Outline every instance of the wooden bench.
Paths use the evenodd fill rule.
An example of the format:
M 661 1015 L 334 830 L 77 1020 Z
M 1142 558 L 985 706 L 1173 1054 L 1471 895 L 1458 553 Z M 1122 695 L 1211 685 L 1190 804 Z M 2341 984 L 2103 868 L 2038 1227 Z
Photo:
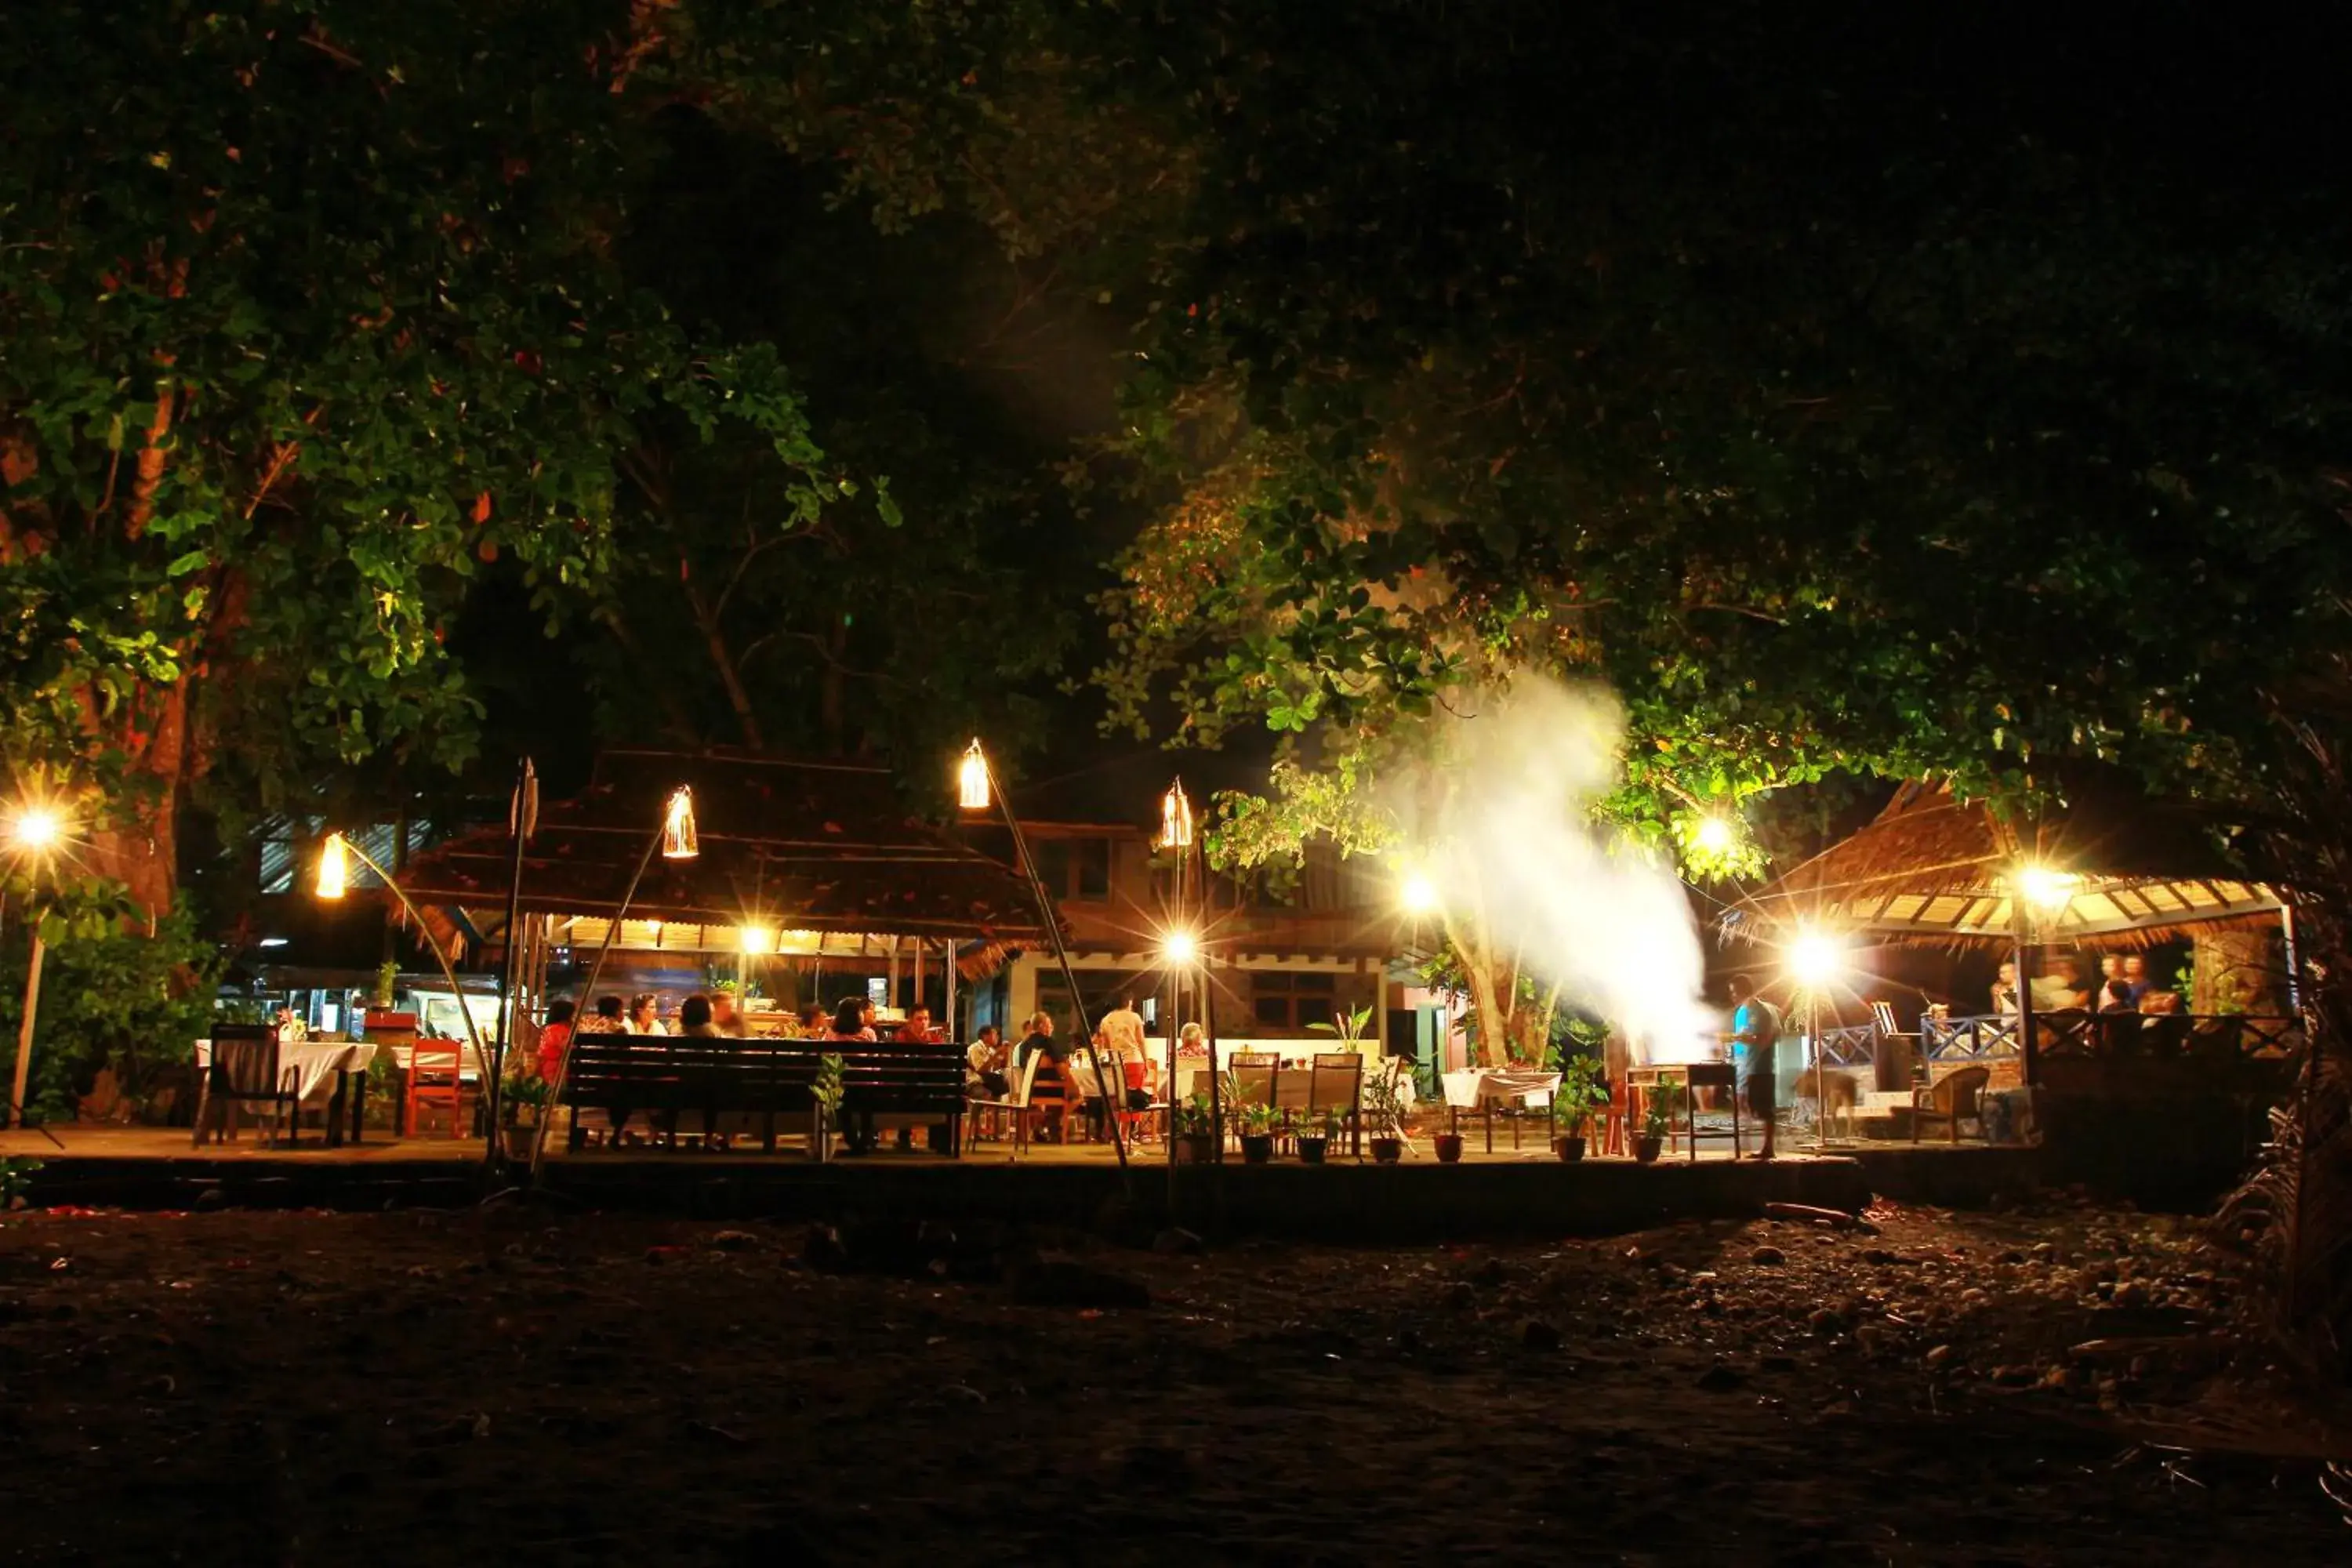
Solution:
M 844 1096 L 840 1118 L 857 1146 L 870 1146 L 877 1118 L 889 1118 L 904 1124 L 944 1126 L 945 1153 L 959 1158 L 966 1102 L 966 1046 L 953 1043 L 838 1042 L 794 1042 L 833 1051 L 843 1057 Z
M 844 1058 L 842 1122 L 868 1144 L 877 1118 L 907 1119 L 947 1126 L 947 1153 L 959 1156 L 964 1098 L 964 1047 L 959 1045 L 874 1043 L 728 1037 L 705 1037 L 576 1034 L 570 1047 L 562 1099 L 573 1112 L 567 1147 L 577 1152 L 585 1141 L 579 1110 L 596 1108 L 625 1116 L 644 1115 L 674 1139 L 680 1113 L 699 1113 L 706 1131 L 715 1130 L 720 1114 L 751 1115 L 760 1120 L 762 1149 L 773 1152 L 779 1120 L 810 1116 L 815 1105 L 814 1089 L 823 1055 L 838 1054 Z

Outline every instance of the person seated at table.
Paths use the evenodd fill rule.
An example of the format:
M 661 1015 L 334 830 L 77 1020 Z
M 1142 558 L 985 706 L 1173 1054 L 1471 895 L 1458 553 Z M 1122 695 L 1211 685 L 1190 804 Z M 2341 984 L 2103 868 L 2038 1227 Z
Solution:
M 909 1009 L 905 1019 L 897 1032 L 897 1040 L 906 1043 L 937 1043 L 941 1037 L 940 1032 L 932 1026 L 927 1006 L 918 1005 Z
M 685 1037 L 709 1038 L 719 1037 L 719 1032 L 713 1022 L 714 1011 L 711 998 L 698 994 L 688 996 L 681 1004 L 678 1017 L 678 1034 Z
M 2136 1005 L 2158 989 L 2148 975 L 2147 958 L 2143 953 L 2126 954 L 2122 963 L 2122 977 L 2132 989 L 2132 998 Z
M 2124 960 L 2120 954 L 2104 954 L 2099 959 L 2100 973 L 2094 992 L 2099 1003 L 2101 1011 L 2105 1011 L 2107 987 L 2112 984 L 2124 978 L 2123 969 Z
M 982 1026 L 967 1051 L 968 1066 L 985 1099 L 1003 1100 L 1010 1097 L 1011 1086 L 1005 1072 L 1008 1054 L 997 1025 Z
M 819 1038 L 825 1033 L 830 1022 L 826 1010 L 821 1004 L 813 1002 L 803 1005 L 798 1011 L 798 1038 Z
M 640 1036 L 666 1036 L 668 1032 L 656 1015 L 657 999 L 654 993 L 642 993 L 635 995 L 629 1004 L 625 1032 Z
M 1017 1052 L 1016 1066 L 1025 1068 L 1033 1057 L 1042 1056 L 1032 1079 L 1030 1104 L 1043 1115 L 1045 1124 L 1040 1134 L 1043 1142 L 1060 1142 L 1071 1092 L 1065 1068 L 1065 1047 L 1054 1039 L 1054 1020 L 1049 1014 L 1040 1011 L 1028 1019 L 1026 1032 Z
M 535 1058 L 536 1069 L 539 1077 L 552 1084 L 561 1074 L 563 1058 L 573 1032 L 575 1004 L 567 998 L 551 1002 L 540 1034 Z
M 747 1028 L 733 994 L 722 989 L 710 996 L 711 1024 L 714 1032 L 719 1037 L 740 1037 L 746 1035 Z
M 1180 1058 L 1205 1058 L 1208 1053 L 1204 1026 L 1198 1021 L 1183 1024 L 1179 1036 L 1178 1054 Z
M 872 1026 L 874 1007 L 870 1000 L 862 994 L 841 998 L 836 1007 L 831 1025 L 824 1037 L 829 1041 L 845 1042 L 875 1042 L 877 1037 Z
M 622 997 L 608 994 L 597 998 L 593 1013 L 577 1024 L 576 1033 L 583 1035 L 593 1034 L 618 1034 L 626 1032 Z
M 2103 987 L 2099 1011 L 2103 1015 L 2135 1013 L 2138 1010 L 2129 982 L 2118 975 L 2115 978 L 2107 980 Z

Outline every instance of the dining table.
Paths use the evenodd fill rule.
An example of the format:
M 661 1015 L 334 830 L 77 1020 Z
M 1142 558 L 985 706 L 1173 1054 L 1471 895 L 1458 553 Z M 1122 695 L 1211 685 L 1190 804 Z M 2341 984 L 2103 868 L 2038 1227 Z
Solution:
M 298 1110 L 323 1098 L 325 1143 L 331 1147 L 362 1142 L 367 1072 L 383 1047 L 375 1043 L 304 1039 L 278 1042 L 278 1069 L 280 1081 L 286 1083 Z M 211 1042 L 208 1037 L 197 1040 L 194 1058 L 200 1074 L 210 1070 Z M 299 1142 L 299 1127 L 290 1126 L 285 1131 L 289 1144 Z
M 1481 1112 L 1485 1124 L 1485 1152 L 1492 1153 L 1494 1110 L 1499 1105 L 1514 1105 L 1524 1109 L 1539 1096 L 1548 1106 L 1562 1080 L 1560 1072 L 1527 1068 L 1477 1068 L 1444 1072 L 1440 1080 L 1449 1115 L 1449 1131 L 1458 1134 L 1459 1114 L 1464 1108 Z M 1512 1116 L 1513 1148 L 1519 1147 L 1519 1116 Z

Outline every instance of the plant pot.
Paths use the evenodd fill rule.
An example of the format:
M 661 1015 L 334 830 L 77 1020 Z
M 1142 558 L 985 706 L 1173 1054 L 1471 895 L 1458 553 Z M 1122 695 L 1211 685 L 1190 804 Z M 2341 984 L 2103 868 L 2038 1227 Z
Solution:
M 1464 1144 L 1462 1136 L 1457 1133 L 1436 1133 L 1433 1140 L 1436 1157 L 1441 1163 L 1451 1164 L 1459 1163 L 1462 1156 Z
M 1271 1134 L 1244 1134 L 1239 1139 L 1244 1163 L 1253 1165 L 1268 1163 L 1272 1160 L 1275 1140 Z
M 1663 1136 L 1644 1135 L 1635 1135 L 1633 1141 L 1634 1155 L 1637 1163 L 1646 1164 L 1655 1163 L 1660 1157 L 1664 1142 Z
M 1584 1156 L 1586 1146 L 1586 1139 L 1582 1134 L 1564 1135 L 1555 1140 L 1555 1148 L 1559 1158 L 1564 1163 L 1573 1163 L 1580 1161 Z
M 1185 1133 L 1178 1135 L 1175 1141 L 1176 1162 L 1181 1164 L 1206 1164 L 1212 1163 L 1215 1146 L 1215 1136 L 1209 1133 Z
M 1325 1163 L 1328 1143 L 1327 1138 L 1301 1136 L 1296 1142 L 1299 1159 L 1302 1163 L 1313 1165 L 1321 1165 Z
M 536 1131 L 535 1125 L 511 1124 L 502 1129 L 502 1141 L 506 1158 L 512 1163 L 527 1163 L 531 1157 Z
M 1402 1151 L 1402 1140 L 1392 1137 L 1374 1137 L 1370 1141 L 1375 1163 L 1381 1164 L 1396 1164 L 1401 1161 Z

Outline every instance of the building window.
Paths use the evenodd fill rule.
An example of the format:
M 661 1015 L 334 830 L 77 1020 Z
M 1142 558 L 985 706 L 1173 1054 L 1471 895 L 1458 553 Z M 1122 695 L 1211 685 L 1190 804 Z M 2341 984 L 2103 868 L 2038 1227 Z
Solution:
M 1112 844 L 1108 837 L 1048 839 L 1038 842 L 1034 849 L 1038 872 L 1049 893 L 1058 899 L 1099 901 L 1108 899 L 1111 880 Z
M 1257 972 L 1252 973 L 1253 1016 L 1258 1026 L 1303 1031 L 1317 1024 L 1331 1025 L 1337 1019 L 1337 975 L 1328 972 L 1300 971 L 1297 972 Z

